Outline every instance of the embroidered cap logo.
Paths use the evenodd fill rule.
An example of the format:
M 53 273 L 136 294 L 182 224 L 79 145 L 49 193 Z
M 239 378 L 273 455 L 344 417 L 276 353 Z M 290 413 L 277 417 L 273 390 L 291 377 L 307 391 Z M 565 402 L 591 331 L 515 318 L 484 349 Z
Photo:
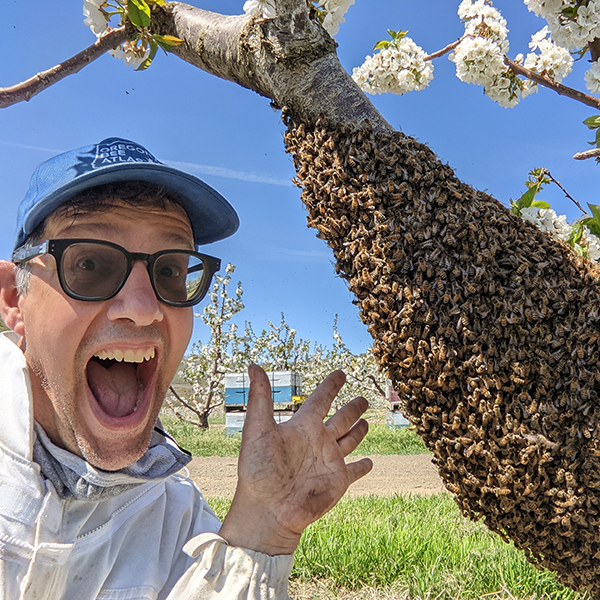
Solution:
M 96 149 L 96 155 L 90 168 L 94 169 L 113 164 L 124 163 L 150 163 L 163 164 L 145 149 L 139 145 L 129 143 L 125 143 L 121 140 L 113 142 L 109 139 L 98 145 Z

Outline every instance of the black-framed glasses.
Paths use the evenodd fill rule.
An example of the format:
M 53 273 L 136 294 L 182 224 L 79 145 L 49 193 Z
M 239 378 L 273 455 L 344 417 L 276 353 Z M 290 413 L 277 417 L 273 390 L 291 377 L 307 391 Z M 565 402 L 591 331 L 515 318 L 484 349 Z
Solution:
M 107 241 L 79 239 L 50 239 L 37 246 L 18 249 L 12 256 L 13 263 L 22 263 L 45 254 L 50 254 L 55 258 L 59 280 L 63 291 L 72 298 L 84 301 L 105 301 L 115 296 L 123 287 L 132 269 L 134 260 L 145 262 L 153 289 L 158 299 L 169 306 L 186 307 L 196 305 L 206 294 L 213 276 L 220 268 L 220 259 L 193 251 L 174 249 L 163 250 L 152 254 L 130 252 L 118 245 Z

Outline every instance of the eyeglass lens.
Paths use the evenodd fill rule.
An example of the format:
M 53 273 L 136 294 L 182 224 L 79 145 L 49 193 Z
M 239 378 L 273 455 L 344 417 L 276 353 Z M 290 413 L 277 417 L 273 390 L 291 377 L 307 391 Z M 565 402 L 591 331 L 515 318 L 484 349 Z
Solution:
M 106 298 L 112 296 L 123 283 L 127 275 L 128 263 L 127 257 L 119 249 L 100 244 L 86 243 L 74 243 L 65 249 L 62 258 L 62 276 L 65 283 L 72 292 L 78 296 L 90 298 Z M 153 262 L 151 277 L 156 293 L 163 299 L 170 302 L 185 302 L 192 299 L 204 282 L 206 270 L 202 260 L 185 252 L 169 252 L 158 256 Z

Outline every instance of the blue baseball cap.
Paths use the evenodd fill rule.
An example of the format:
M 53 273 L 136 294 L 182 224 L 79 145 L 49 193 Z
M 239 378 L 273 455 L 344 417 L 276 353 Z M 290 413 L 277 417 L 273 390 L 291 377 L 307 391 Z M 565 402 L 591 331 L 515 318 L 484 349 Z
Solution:
M 139 144 L 122 138 L 112 137 L 95 144 L 60 154 L 40 164 L 33 173 L 27 195 L 19 206 L 17 216 L 17 232 L 14 249 L 19 248 L 36 227 L 50 214 L 67 200 L 91 188 L 105 184 L 122 182 L 139 181 L 157 184 L 172 193 L 173 199 L 184 208 L 190 220 L 196 245 L 206 244 L 231 236 L 239 228 L 239 219 L 234 209 L 224 197 L 199 178 L 161 163 L 145 148 Z

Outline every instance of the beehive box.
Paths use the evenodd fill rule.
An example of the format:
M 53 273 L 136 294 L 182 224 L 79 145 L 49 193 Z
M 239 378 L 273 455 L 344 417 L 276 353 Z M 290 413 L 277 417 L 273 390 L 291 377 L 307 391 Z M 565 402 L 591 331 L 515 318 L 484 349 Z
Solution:
M 389 429 L 408 427 L 410 423 L 401 410 L 402 404 L 398 393 L 394 389 L 391 382 L 388 379 L 386 389 L 386 396 L 388 404 L 387 415 L 387 425 Z
M 247 373 L 225 373 L 225 409 L 238 407 L 245 408 L 246 404 L 250 381 Z
M 387 410 L 387 424 L 388 428 L 392 429 L 396 428 L 409 427 L 409 422 L 400 410 Z
M 293 371 L 272 371 L 267 373 L 271 384 L 273 400 L 275 404 L 290 404 L 294 403 L 293 397 L 301 395 L 301 389 L 302 381 L 300 373 Z M 226 410 L 230 408 L 245 408 L 247 401 L 250 382 L 248 373 L 229 373 L 225 375 L 225 404 Z
M 246 411 L 239 411 L 235 412 L 230 412 L 226 413 L 226 434 L 229 435 L 237 433 L 241 433 L 245 422 L 246 415 Z

